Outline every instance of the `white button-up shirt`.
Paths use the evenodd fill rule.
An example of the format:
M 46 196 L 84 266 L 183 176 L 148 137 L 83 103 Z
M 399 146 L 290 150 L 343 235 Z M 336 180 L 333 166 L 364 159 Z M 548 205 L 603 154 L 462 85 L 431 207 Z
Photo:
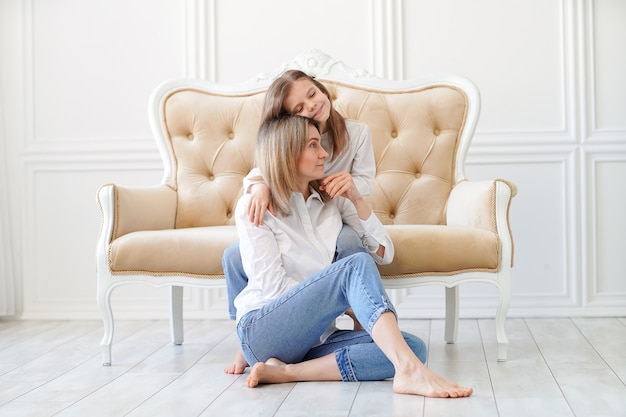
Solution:
M 244 194 L 238 202 L 235 215 L 244 270 L 248 278 L 248 285 L 235 299 L 238 322 L 247 312 L 260 308 L 298 283 L 318 272 L 332 263 L 335 253 L 337 239 L 344 222 L 356 230 L 375 261 L 381 264 L 391 263 L 395 251 L 390 236 L 378 218 L 372 213 L 367 220 L 360 220 L 351 201 L 342 197 L 324 203 L 317 192 L 313 191 L 310 197 L 305 201 L 301 193 L 292 193 L 290 204 L 292 213 L 288 216 L 274 216 L 268 210 L 263 220 L 263 224 L 257 227 L 249 221 L 247 210 L 250 194 Z M 379 245 L 383 245 L 385 249 L 383 259 L 376 255 Z

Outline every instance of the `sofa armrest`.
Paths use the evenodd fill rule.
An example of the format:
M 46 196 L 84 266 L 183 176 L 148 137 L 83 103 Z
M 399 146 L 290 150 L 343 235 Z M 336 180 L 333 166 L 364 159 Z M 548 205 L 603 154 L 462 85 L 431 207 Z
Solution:
M 446 212 L 447 225 L 454 226 L 475 227 L 492 231 L 500 237 L 504 252 L 511 254 L 510 265 L 513 266 L 513 240 L 509 220 L 509 212 L 512 199 L 517 193 L 517 188 L 512 182 L 500 179 L 481 181 L 464 181 L 457 184 L 452 191 L 448 200 Z
M 98 190 L 97 198 L 101 211 L 103 232 L 109 235 L 108 242 L 128 233 L 137 231 L 171 229 L 175 228 L 177 197 L 176 191 L 165 185 L 161 185 L 154 187 L 126 187 L 113 184 L 105 184 Z
M 508 225 L 508 212 L 511 200 L 518 193 L 515 185 L 505 180 L 497 179 L 482 181 L 463 181 L 457 184 L 452 191 L 448 200 L 446 211 L 446 221 L 448 225 L 476 227 L 492 231 L 498 233 L 497 219 L 502 216 Z

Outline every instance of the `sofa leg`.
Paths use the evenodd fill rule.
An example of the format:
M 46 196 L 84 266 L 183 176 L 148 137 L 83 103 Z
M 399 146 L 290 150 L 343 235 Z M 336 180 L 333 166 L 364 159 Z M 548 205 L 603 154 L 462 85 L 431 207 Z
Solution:
M 109 345 L 101 344 L 102 360 L 102 366 L 111 366 L 111 345 Z
M 498 357 L 497 361 L 500 362 L 505 362 L 507 361 L 508 347 L 508 342 L 504 342 L 502 343 L 498 343 Z
M 181 345 L 184 339 L 183 316 L 183 287 L 181 286 L 172 285 L 170 293 L 170 323 L 172 343 L 175 345 Z
M 459 288 L 458 285 L 450 288 L 446 287 L 445 292 L 446 313 L 445 320 L 445 341 L 450 344 L 455 343 L 457 339 L 458 335 L 459 305 Z
M 112 288 L 103 288 L 99 287 L 97 294 L 97 302 L 103 322 L 104 334 L 101 343 L 100 342 L 102 353 L 102 366 L 111 366 L 111 352 L 114 330 L 114 322 L 110 300 Z
M 500 298 L 496 313 L 495 323 L 496 329 L 496 334 L 498 346 L 498 352 L 497 361 L 502 362 L 507 361 L 508 346 L 509 342 L 505 330 L 506 319 L 510 303 L 511 294 L 510 291 L 510 284 L 509 279 L 503 279 L 498 287 L 500 292 Z

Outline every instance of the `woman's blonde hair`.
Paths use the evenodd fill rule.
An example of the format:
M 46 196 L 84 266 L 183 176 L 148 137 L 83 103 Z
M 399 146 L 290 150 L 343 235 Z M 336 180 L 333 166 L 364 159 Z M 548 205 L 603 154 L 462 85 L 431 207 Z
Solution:
M 284 107 L 284 102 L 294 82 L 303 79 L 309 79 L 321 92 L 327 96 L 330 102 L 330 114 L 326 125 L 329 139 L 332 146 L 332 155 L 331 160 L 338 156 L 346 147 L 347 137 L 347 131 L 344 117 L 335 110 L 328 89 L 320 82 L 313 77 L 300 70 L 287 70 L 274 80 L 266 92 L 264 104 L 261 117 L 261 123 L 273 119 L 290 114 Z
M 256 165 L 260 170 L 263 178 L 269 187 L 273 207 L 284 216 L 288 216 L 290 212 L 290 200 L 292 192 L 298 191 L 297 176 L 298 161 L 306 146 L 308 139 L 309 126 L 314 126 L 319 132 L 319 126 L 315 120 L 300 116 L 292 116 L 288 115 L 267 120 L 262 123 L 259 130 L 255 150 Z M 313 181 L 309 183 L 322 197 L 327 202 L 327 195 L 319 190 L 320 181 Z

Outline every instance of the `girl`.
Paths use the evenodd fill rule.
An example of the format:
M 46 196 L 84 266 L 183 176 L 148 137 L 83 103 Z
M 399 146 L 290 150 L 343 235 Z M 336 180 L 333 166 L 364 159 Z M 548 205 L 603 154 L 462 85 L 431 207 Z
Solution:
M 266 212 L 259 227 L 251 221 L 247 211 L 252 194 L 244 194 L 238 202 L 235 215 L 244 269 L 249 279 L 248 286 L 234 299 L 237 310 L 237 330 L 245 360 L 252 366 L 247 382 L 249 388 L 264 383 L 331 380 L 338 381 L 382 380 L 393 377 L 394 392 L 435 397 L 464 397 L 472 394 L 472 390 L 455 384 L 432 372 L 425 366 L 426 348 L 422 340 L 399 330 L 395 310 L 384 289 L 375 263 L 389 263 L 393 258 L 394 248 L 385 228 L 373 213 L 352 179 L 342 184 L 340 193 L 330 193 L 328 185 L 338 177 L 324 178 L 324 161 L 328 154 L 322 146 L 321 134 L 314 120 L 296 116 L 286 116 L 264 122 L 260 128 L 255 154 L 259 169 L 270 190 L 270 200 L 276 213 Z M 368 253 L 356 253 L 333 263 L 336 241 L 344 223 L 349 224 L 362 240 Z M 336 330 L 332 325 L 336 317 L 351 307 L 365 330 Z
M 369 195 L 373 191 L 375 172 L 375 163 L 370 133 L 366 124 L 362 122 L 343 118 L 332 105 L 329 92 L 325 86 L 314 78 L 299 70 L 288 70 L 272 82 L 266 94 L 261 120 L 261 124 L 270 119 L 290 114 L 304 116 L 316 120 L 322 133 L 322 145 L 329 154 L 325 169 L 326 173 L 338 173 L 337 177 L 327 190 L 331 195 L 340 194 L 347 183 L 353 179 L 360 192 L 364 195 Z M 269 189 L 265 186 L 258 187 L 259 196 L 253 199 L 253 203 L 249 209 L 250 218 L 256 225 L 260 224 L 266 209 L 271 207 L 269 199 Z

